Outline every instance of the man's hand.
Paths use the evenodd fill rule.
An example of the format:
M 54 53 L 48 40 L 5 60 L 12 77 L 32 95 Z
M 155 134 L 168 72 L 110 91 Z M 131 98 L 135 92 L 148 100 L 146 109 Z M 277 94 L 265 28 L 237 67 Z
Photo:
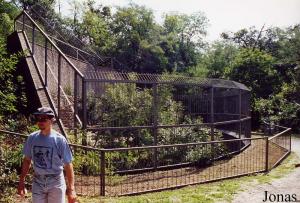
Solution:
M 76 194 L 74 184 L 74 172 L 72 163 L 67 163 L 69 164 L 65 164 L 64 167 L 66 172 L 67 182 L 67 189 L 66 193 L 68 198 L 68 202 L 71 203 L 76 203 Z
M 25 178 L 29 170 L 31 163 L 31 159 L 25 156 L 23 160 L 22 167 L 22 169 L 19 182 L 17 190 L 18 190 L 17 193 L 18 194 L 22 197 L 24 197 L 27 192 L 25 186 Z
M 68 203 L 76 203 L 77 201 L 76 200 L 77 196 L 75 190 L 73 189 L 67 189 L 67 192 L 66 192 L 68 199 Z
M 26 190 L 24 181 L 20 181 L 18 187 L 18 189 L 17 194 L 21 196 L 22 197 L 24 197 L 27 192 L 27 190 Z

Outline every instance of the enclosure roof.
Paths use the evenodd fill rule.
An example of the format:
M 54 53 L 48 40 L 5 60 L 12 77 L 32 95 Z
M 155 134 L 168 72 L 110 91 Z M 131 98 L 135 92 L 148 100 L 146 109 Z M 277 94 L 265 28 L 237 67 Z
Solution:
M 153 84 L 151 83 L 161 84 L 171 84 L 182 85 L 189 84 L 198 85 L 206 87 L 232 88 L 250 91 L 250 89 L 243 84 L 233 81 L 222 79 L 214 79 L 208 78 L 192 77 L 170 74 L 157 74 L 141 73 L 127 72 L 105 71 L 89 71 L 84 74 L 87 81 L 91 81 L 114 82 L 136 83 Z

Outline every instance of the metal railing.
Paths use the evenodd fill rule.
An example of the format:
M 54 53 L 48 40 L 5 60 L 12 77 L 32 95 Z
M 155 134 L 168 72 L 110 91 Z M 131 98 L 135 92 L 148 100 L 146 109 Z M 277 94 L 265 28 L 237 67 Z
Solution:
M 52 40 L 26 12 L 27 11 L 22 11 L 19 16 L 16 17 L 15 22 L 15 31 L 23 31 L 27 45 L 32 56 L 41 82 L 45 90 L 52 108 L 54 109 L 58 122 L 63 133 L 66 135 L 63 125 L 67 122 L 72 122 L 72 126 L 75 130 L 78 126 L 82 126 L 82 119 L 78 109 L 83 109 L 82 104 L 79 106 L 82 102 L 84 97 L 84 92 L 83 87 L 85 82 L 84 77 L 80 70 L 74 66 L 73 62 L 62 52 Z M 64 110 L 72 112 L 73 116 L 71 117 L 65 118 L 65 122 L 61 121 Z
M 76 188 L 78 193 L 85 195 L 106 195 L 110 196 L 136 194 L 152 191 L 156 191 L 239 176 L 248 174 L 268 171 L 280 163 L 291 151 L 291 139 L 290 130 L 279 126 L 275 127 L 279 130 L 273 137 L 250 138 L 250 126 L 249 99 L 250 93 L 246 87 L 231 81 L 206 80 L 200 81 L 194 78 L 147 74 L 135 74 L 108 72 L 93 73 L 96 79 L 86 79 L 82 73 L 88 70 L 85 66 L 73 64 L 79 62 L 65 55 L 57 45 L 24 10 L 15 20 L 15 30 L 23 30 L 24 37 L 36 67 L 39 79 L 45 89 L 49 101 L 54 109 L 60 125 L 69 121 L 73 123 L 72 129 L 77 129 L 79 123 L 83 129 L 99 133 L 112 143 L 116 141 L 112 135 L 118 135 L 117 141 L 121 143 L 126 139 L 128 147 L 113 148 L 108 144 L 106 149 L 70 144 L 74 154 L 74 166 L 76 174 Z M 100 115 L 106 114 L 111 115 L 113 111 L 108 111 L 106 107 L 92 108 L 88 100 L 97 98 L 95 102 L 105 103 L 102 97 L 106 90 L 130 89 L 132 84 L 135 92 L 146 94 L 149 101 L 146 105 L 142 99 L 135 108 L 144 108 L 142 121 L 135 125 L 129 122 L 127 118 L 109 118 L 103 117 L 92 119 L 94 110 L 101 110 Z M 182 110 L 172 114 L 172 120 L 167 122 L 158 112 L 170 108 L 170 104 Z M 0 131 L 3 135 L 9 134 L 19 139 L 20 144 L 25 140 L 26 136 L 6 131 Z M 9 154 L 8 147 L 17 147 L 8 145 L 3 142 L 1 147 Z M 63 118 L 68 110 L 72 112 L 72 118 Z M 163 89 L 168 89 L 173 97 L 163 97 L 167 94 Z M 183 144 L 177 144 L 184 135 L 186 139 Z M 144 142 L 138 141 L 148 136 L 152 138 Z M 99 93 L 89 97 L 88 93 L 95 91 Z M 128 144 L 130 139 L 134 139 L 135 144 Z M 186 115 L 190 122 L 183 122 Z M 227 135 L 232 140 L 225 140 Z M 128 97 L 132 96 L 129 90 Z M 202 139 L 195 140 L 197 136 Z M 20 151 L 20 146 L 15 151 Z
M 101 149 L 85 146 L 70 144 L 74 157 L 75 185 L 78 194 L 91 196 L 114 196 L 138 194 L 149 192 L 182 187 L 184 186 L 214 181 L 256 173 L 267 172 L 278 165 L 290 152 L 291 140 L 290 129 L 286 129 L 270 138 L 268 137 L 246 138 L 234 140 L 226 140 L 206 142 L 192 143 L 140 147 L 105 149 Z M 21 153 L 22 146 L 27 136 L 23 134 L 0 130 L 0 135 L 1 159 L 12 162 L 12 166 L 20 169 L 22 156 Z M 252 144 L 244 148 L 242 152 L 236 151 L 235 146 L 246 140 Z M 157 154 L 158 160 L 152 155 Z
M 177 119 L 179 123 L 161 123 L 158 113 L 160 106 L 169 106 L 167 99 L 164 104 L 160 90 L 164 85 L 168 85 L 168 89 L 176 89 L 177 93 L 174 94 L 172 99 L 176 102 L 175 106 L 183 106 L 185 113 L 191 118 L 203 118 L 204 123 L 211 128 L 212 139 L 216 127 L 228 131 L 228 126 L 232 126 L 231 134 L 235 134 L 237 138 L 245 138 L 249 137 L 250 130 L 248 126 L 249 114 L 249 106 L 248 102 L 249 89 L 241 84 L 231 81 L 211 79 L 203 79 L 179 76 L 148 74 L 125 73 L 109 72 L 94 72 L 90 74 L 90 67 L 65 55 L 57 45 L 59 43 L 69 46 L 63 42 L 49 36 L 37 24 L 24 10 L 15 20 L 15 30 L 21 30 L 23 31 L 38 71 L 40 79 L 48 95 L 50 103 L 55 110 L 59 123 L 69 127 L 75 131 L 79 124 L 84 130 L 89 129 L 102 131 L 109 129 L 113 130 L 123 128 L 151 128 L 153 133 L 154 146 L 158 143 L 156 141 L 159 128 L 170 127 L 181 127 L 188 124 L 182 123 L 183 117 Z M 94 111 L 87 108 L 93 108 L 89 100 L 105 94 L 108 88 L 118 88 L 118 85 L 125 85 L 129 87 L 134 84 L 136 87 L 135 91 L 139 93 L 139 88 L 145 90 L 151 90 L 149 94 L 152 98 L 151 111 L 147 112 L 147 117 L 144 122 L 136 126 L 124 126 L 120 118 L 114 118 L 113 123 L 103 122 L 99 118 L 96 122 L 91 119 Z M 201 122 L 189 123 L 189 127 L 201 125 Z M 228 96 L 222 98 L 218 98 L 217 94 L 228 94 Z M 72 112 L 72 118 L 66 117 L 67 111 Z M 113 112 L 104 112 L 107 110 L 103 107 L 103 114 L 110 114 Z M 94 76 L 87 80 L 86 75 Z M 195 92 L 189 94 L 188 88 Z M 234 104 L 231 108 L 228 103 Z M 89 94 L 95 91 L 95 95 Z M 178 116 L 184 112 L 178 112 Z M 78 51 L 75 47 L 71 47 L 74 49 Z M 217 109 L 221 106 L 221 110 Z
M 268 150 L 273 156 L 272 155 L 272 160 L 270 160 L 268 166 L 268 170 L 270 170 L 278 165 L 284 158 L 290 154 L 291 150 L 291 133 L 292 129 L 290 128 L 285 127 L 277 125 L 274 125 L 274 126 L 276 130 L 273 136 L 269 137 Z

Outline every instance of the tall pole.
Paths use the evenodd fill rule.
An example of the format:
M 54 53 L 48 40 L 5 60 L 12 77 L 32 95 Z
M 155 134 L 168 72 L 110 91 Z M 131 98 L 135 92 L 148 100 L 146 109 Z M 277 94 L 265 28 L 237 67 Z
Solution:
M 60 119 L 60 115 L 61 103 L 61 87 L 60 89 L 61 85 L 61 57 L 62 59 L 61 54 L 59 54 L 58 61 L 58 87 L 57 92 L 58 90 L 57 97 L 58 104 L 57 107 L 58 105 L 58 110 L 57 115 L 58 113 L 58 119 Z
M 48 52 L 48 42 L 46 38 L 45 41 L 45 65 L 44 63 L 45 69 L 45 87 L 47 87 L 48 83 L 48 78 L 46 77 L 48 77 L 47 73 L 48 75 L 48 56 L 47 58 Z
M 87 145 L 86 131 L 87 125 L 87 85 L 86 87 L 87 83 L 86 81 L 83 77 L 82 93 L 83 94 L 82 97 L 83 113 L 83 132 L 82 145 Z
M 242 120 L 241 122 L 242 116 L 242 92 L 243 91 L 239 90 L 239 103 L 238 101 L 239 105 L 239 110 L 238 108 L 239 114 L 239 139 L 241 139 L 242 133 Z M 239 141 L 239 150 L 241 150 L 242 146 L 242 141 Z
M 152 115 L 152 122 L 153 140 L 153 145 L 155 145 L 156 147 L 157 144 L 158 128 L 157 129 L 158 123 L 158 99 L 157 90 L 157 86 L 156 82 L 153 86 L 153 98 Z M 154 163 L 154 168 L 157 168 L 157 150 L 155 147 L 153 155 Z
M 211 141 L 214 141 L 215 140 L 214 133 L 214 87 L 211 87 L 210 102 L 210 116 L 211 132 Z M 214 160 L 215 154 L 215 149 L 214 149 L 215 147 L 213 143 L 211 146 L 211 152 Z
M 74 133 L 76 141 L 77 139 L 77 122 L 78 106 L 78 101 L 77 97 L 78 91 L 77 93 L 78 86 L 78 82 L 77 84 L 78 77 L 77 72 L 74 72 L 74 118 L 73 116 L 74 122 Z
M 214 89 L 212 86 L 211 90 L 210 105 L 210 115 L 211 131 L 211 140 L 214 141 Z

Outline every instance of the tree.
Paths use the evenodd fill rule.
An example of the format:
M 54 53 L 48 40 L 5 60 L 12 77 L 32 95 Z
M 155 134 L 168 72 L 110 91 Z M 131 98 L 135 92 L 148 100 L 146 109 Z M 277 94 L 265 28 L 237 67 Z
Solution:
M 225 71 L 225 75 L 230 79 L 244 84 L 250 88 L 252 92 L 252 98 L 268 98 L 272 94 L 278 92 L 280 86 L 279 79 L 277 75 L 277 71 L 273 68 L 274 58 L 270 55 L 265 52 L 255 49 L 241 49 L 233 60 L 231 65 L 227 67 Z
M 0 0 L 0 37 L 3 37 L 1 38 L 6 39 L 6 36 L 12 32 L 13 28 L 13 20 L 17 15 L 19 12 L 17 8 L 12 4 L 3 0 Z
M 228 43 L 225 41 L 216 41 L 209 46 L 201 56 L 199 60 L 199 63 L 208 70 L 207 77 L 212 78 L 224 78 L 225 76 L 225 68 L 229 66 L 230 66 L 238 51 L 237 47 L 232 44 L 233 43 Z
M 15 69 L 15 65 L 16 65 L 18 61 L 16 55 L 8 55 L 5 47 L 5 43 L 3 39 L 1 37 L 0 39 L 0 99 L 1 97 L 0 104 L 0 120 L 3 115 L 4 115 L 8 113 L 12 113 L 16 111 L 16 104 L 17 98 L 15 94 L 16 87 L 14 83 L 13 82 L 13 74 Z
M 276 56 L 279 60 L 281 64 L 300 64 L 300 24 L 296 24 L 298 25 L 291 26 L 286 29 L 278 29 L 278 34 L 279 38 L 278 43 L 279 48 L 277 53 Z
M 117 11 L 113 16 L 112 27 L 112 32 L 115 36 L 116 40 L 116 52 L 115 54 L 117 59 L 127 66 L 129 71 L 143 72 L 154 73 L 160 73 L 165 70 L 166 58 L 165 58 L 163 49 L 159 45 L 159 32 L 160 28 L 154 21 L 154 16 L 152 11 L 142 6 L 132 4 L 128 7 L 122 8 L 119 7 Z
M 197 62 L 198 51 L 204 46 L 203 38 L 206 34 L 206 29 L 208 24 L 208 20 L 202 12 L 198 12 L 190 15 L 182 14 L 166 14 L 164 21 L 164 33 L 167 37 L 165 42 L 171 45 L 173 49 L 173 54 L 169 57 L 176 62 L 177 69 L 181 70 L 189 66 L 195 66 Z
M 110 30 L 109 23 L 104 17 L 91 9 L 92 10 L 87 10 L 83 15 L 82 23 L 78 26 L 78 35 L 82 37 L 84 36 L 86 42 L 87 41 L 89 45 L 90 43 L 91 48 L 95 50 L 99 53 L 105 54 L 109 54 L 113 53 L 113 50 L 115 50 L 115 40 Z
M 266 28 L 263 25 L 261 29 L 256 29 L 255 27 L 245 28 L 238 31 L 234 33 L 222 33 L 221 36 L 223 39 L 231 41 L 239 45 L 239 47 L 245 48 L 256 49 L 267 52 L 267 53 L 272 54 L 278 50 L 278 28 Z

